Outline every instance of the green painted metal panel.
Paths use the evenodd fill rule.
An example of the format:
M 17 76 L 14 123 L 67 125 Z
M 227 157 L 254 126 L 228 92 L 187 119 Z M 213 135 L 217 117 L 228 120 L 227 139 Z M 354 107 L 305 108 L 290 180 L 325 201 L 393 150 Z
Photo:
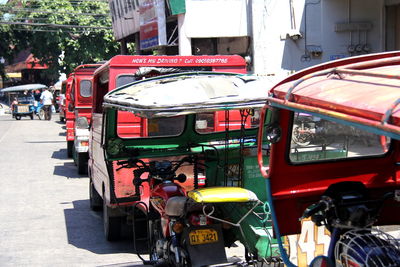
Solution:
M 186 0 L 169 0 L 169 2 L 171 10 L 172 15 L 174 15 L 181 14 L 186 12 L 185 1 Z

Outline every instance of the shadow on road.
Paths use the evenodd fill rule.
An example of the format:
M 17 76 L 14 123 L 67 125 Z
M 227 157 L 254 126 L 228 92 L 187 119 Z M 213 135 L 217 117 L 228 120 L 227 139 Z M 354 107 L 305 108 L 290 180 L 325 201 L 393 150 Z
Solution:
M 90 210 L 89 204 L 89 200 L 78 200 L 73 202 L 72 200 L 73 208 L 64 209 L 65 220 L 68 239 L 68 243 L 78 248 L 85 249 L 94 253 L 99 254 L 126 253 L 134 253 L 132 237 L 132 232 L 126 224 L 121 231 L 121 241 L 111 242 L 106 241 L 103 232 L 103 227 L 102 212 L 95 212 Z M 123 266 L 144 266 L 142 265 L 131 265 L 128 264 Z M 70 205 L 72 203 L 68 202 L 69 203 L 61 203 Z M 147 254 L 143 256 L 147 258 Z
M 54 171 L 53 173 L 54 175 L 63 176 L 69 178 L 85 178 L 88 176 L 84 175 L 79 175 L 78 172 L 77 168 L 73 162 L 66 162 L 62 165 L 58 165 L 54 167 Z
M 51 140 L 47 141 L 30 141 L 25 143 L 30 143 L 34 144 L 38 143 L 36 144 L 44 144 L 59 143 L 63 143 L 66 141 L 58 141 Z
M 56 159 L 60 159 L 65 160 L 63 159 L 68 159 L 67 150 L 68 149 L 61 149 L 57 151 L 54 151 L 51 157 L 51 158 Z
M 99 265 L 96 267 L 135 267 L 152 266 L 150 265 L 144 265 L 140 263 L 141 264 L 135 263 L 131 263 L 127 262 L 129 263 L 116 264 L 104 265 Z

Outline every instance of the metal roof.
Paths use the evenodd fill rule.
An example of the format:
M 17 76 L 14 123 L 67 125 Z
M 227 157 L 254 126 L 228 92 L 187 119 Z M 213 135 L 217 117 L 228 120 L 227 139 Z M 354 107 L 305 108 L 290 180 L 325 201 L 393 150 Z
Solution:
M 24 84 L 26 85 L 21 85 L 9 87 L 1 89 L 1 92 L 13 92 L 29 90 L 34 90 L 47 88 L 47 86 L 42 84 Z
M 256 76 L 241 75 L 229 73 L 201 72 L 193 72 L 161 76 L 154 78 L 137 82 L 117 89 L 110 92 L 104 97 L 104 106 L 129 111 L 143 117 L 166 117 L 219 110 L 242 109 L 260 108 L 265 104 L 267 93 L 270 88 L 272 83 L 265 79 L 261 79 Z

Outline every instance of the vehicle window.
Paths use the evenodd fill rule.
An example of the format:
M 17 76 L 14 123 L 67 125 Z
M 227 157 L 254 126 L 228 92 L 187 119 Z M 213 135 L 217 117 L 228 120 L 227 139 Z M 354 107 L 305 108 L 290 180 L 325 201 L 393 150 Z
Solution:
M 290 160 L 293 162 L 306 162 L 336 159 L 359 157 L 377 155 L 382 155 L 387 152 L 390 142 L 389 137 L 382 145 L 380 136 L 369 132 L 364 131 L 358 128 L 337 123 L 330 121 L 305 113 L 295 113 L 293 122 L 291 143 L 290 152 Z
M 245 129 L 258 127 L 259 119 L 259 112 L 252 110 L 241 110 L 243 111 L 235 110 L 225 111 L 211 112 L 201 113 L 196 115 L 196 131 L 199 133 L 203 133 L 222 132 L 229 128 L 229 130 L 237 130 L 241 129 L 241 125 L 244 123 Z
M 83 97 L 90 97 L 92 94 L 92 82 L 89 80 L 81 80 L 80 83 L 80 95 Z
M 116 87 L 120 87 L 120 86 L 128 84 L 134 82 L 136 80 L 134 75 L 121 75 L 117 77 L 116 82 Z
M 132 138 L 155 137 L 177 136 L 183 133 L 185 123 L 185 116 L 181 116 L 168 118 L 156 118 L 147 120 L 136 116 L 133 113 L 125 111 L 118 111 L 117 120 L 117 133 L 119 137 L 124 138 Z
M 185 122 L 185 116 L 176 116 L 178 117 L 163 118 L 159 118 L 149 119 L 148 122 L 148 135 L 152 137 L 174 136 L 177 136 L 183 133 Z

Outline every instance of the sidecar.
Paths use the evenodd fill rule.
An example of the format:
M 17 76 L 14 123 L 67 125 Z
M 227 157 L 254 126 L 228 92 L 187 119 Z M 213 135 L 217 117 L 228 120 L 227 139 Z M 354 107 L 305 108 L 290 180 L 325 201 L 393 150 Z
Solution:
M 29 116 L 33 121 L 35 112 L 34 102 L 34 98 L 30 96 L 20 96 L 18 97 L 17 98 L 17 104 L 14 104 L 12 110 L 12 117 L 16 119 L 16 120 L 20 120 L 21 118 L 22 117 Z
M 44 116 L 43 110 L 41 113 L 41 104 L 34 100 L 33 96 L 29 94 L 29 91 L 33 91 L 35 90 L 47 88 L 47 86 L 42 84 L 24 84 L 26 85 L 21 85 L 9 87 L 2 89 L 2 92 L 8 94 L 9 102 L 10 104 L 15 97 L 17 103 L 13 105 L 11 109 L 12 117 L 19 121 L 23 116 L 28 116 L 32 119 L 34 119 L 34 115 L 37 115 L 41 120 L 41 116 Z
M 389 52 L 345 59 L 316 66 L 299 72 L 289 77 L 272 87 L 268 94 L 265 105 L 261 111 L 258 152 L 260 170 L 266 179 L 265 191 L 271 211 L 274 232 L 280 246 L 281 254 L 287 266 L 307 266 L 319 255 L 325 255 L 337 266 L 367 266 L 357 262 L 354 256 L 352 264 L 341 264 L 339 258 L 333 258 L 334 249 L 327 249 L 339 241 L 340 231 L 333 231 L 332 237 L 328 231 L 339 228 L 343 232 L 361 225 L 374 226 L 394 225 L 391 229 L 397 239 L 399 235 L 400 216 L 394 216 L 400 212 L 400 168 L 399 164 L 400 156 L 400 86 L 398 74 L 400 70 L 400 52 Z M 328 214 L 332 219 L 322 217 L 328 209 L 315 206 L 323 198 L 336 207 L 335 213 Z M 265 154 L 262 141 L 266 139 L 271 142 L 268 162 L 264 160 Z M 339 202 L 331 196 L 351 196 Z M 319 151 L 327 157 L 318 157 L 310 153 Z M 397 196 L 381 202 L 377 201 L 388 195 Z M 358 246 L 360 250 L 367 248 L 368 242 Z M 314 137 L 304 142 L 306 133 Z M 311 219 L 304 219 L 310 212 L 314 212 Z M 360 203 L 356 208 L 350 209 L 352 203 Z M 387 266 L 382 260 L 380 264 L 368 266 Z M 378 213 L 377 219 L 371 216 L 374 212 Z M 373 250 L 383 249 L 377 244 Z M 351 256 L 348 251 L 341 256 Z M 264 122 L 263 117 L 273 118 Z M 375 235 L 369 242 L 379 238 Z M 289 244 L 290 251 L 283 248 Z M 352 189 L 357 184 L 358 190 Z M 326 219 L 321 224 L 320 218 Z M 355 202 L 358 197 L 363 200 Z M 364 233 L 370 232 L 369 227 Z M 319 222 L 318 226 L 312 222 Z
M 211 251 L 221 251 L 221 246 L 213 247 L 222 242 L 222 248 L 231 246 L 237 239 L 247 248 L 248 260 L 279 260 L 276 243 L 272 236 L 268 207 L 266 203 L 265 182 L 258 170 L 256 156 L 256 136 L 259 117 L 258 110 L 265 102 L 269 81 L 258 77 L 225 73 L 195 72 L 161 76 L 136 82 L 109 92 L 104 98 L 104 119 L 102 145 L 105 149 L 105 160 L 110 168 L 117 168 L 122 161 L 134 161 L 138 160 L 151 161 L 155 159 L 176 161 L 188 155 L 197 159 L 193 166 L 182 166 L 179 170 L 188 178 L 181 184 L 187 196 L 202 207 L 212 205 L 218 212 L 209 216 L 223 225 L 223 230 L 188 231 L 187 234 L 193 241 L 194 250 L 190 250 L 192 266 L 199 266 L 199 262 L 206 265 L 205 258 L 211 258 Z M 120 112 L 130 111 L 142 120 L 144 137 L 125 137 L 118 131 L 117 124 Z M 149 188 L 143 186 L 134 196 L 148 207 L 150 201 L 147 197 Z M 170 207 L 184 202 L 175 199 L 177 203 L 167 201 L 167 210 L 176 215 L 180 213 Z M 154 199 L 162 207 L 166 197 L 160 193 L 160 198 Z M 269 143 L 265 141 L 264 148 L 268 151 Z M 207 253 L 200 249 L 207 246 Z

